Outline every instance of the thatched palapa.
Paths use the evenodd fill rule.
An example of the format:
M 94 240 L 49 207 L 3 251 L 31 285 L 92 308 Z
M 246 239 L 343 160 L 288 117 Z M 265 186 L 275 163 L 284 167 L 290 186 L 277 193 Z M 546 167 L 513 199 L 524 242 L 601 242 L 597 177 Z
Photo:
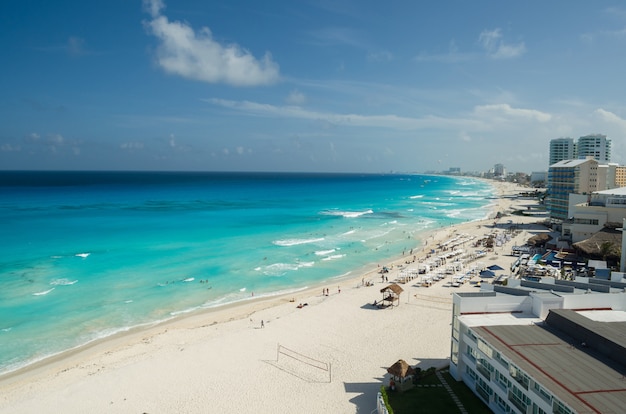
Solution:
M 396 306 L 399 305 L 399 299 L 400 295 L 403 291 L 402 287 L 397 284 L 393 283 L 382 289 L 380 291 L 383 295 L 383 306 L 393 306 L 395 301 L 397 302 Z
M 400 359 L 390 367 L 386 370 L 389 374 L 398 379 L 402 380 L 407 377 L 415 374 L 415 370 L 405 361 L 402 359 Z
M 609 259 L 619 260 L 621 256 L 622 236 L 622 231 L 612 228 L 605 227 L 588 239 L 573 244 L 573 247 L 581 254 L 593 258 L 600 258 L 604 260 Z
M 553 238 L 547 233 L 540 233 L 528 238 L 530 239 L 526 242 L 530 245 L 535 246 L 544 246 L 547 242 L 551 240 Z

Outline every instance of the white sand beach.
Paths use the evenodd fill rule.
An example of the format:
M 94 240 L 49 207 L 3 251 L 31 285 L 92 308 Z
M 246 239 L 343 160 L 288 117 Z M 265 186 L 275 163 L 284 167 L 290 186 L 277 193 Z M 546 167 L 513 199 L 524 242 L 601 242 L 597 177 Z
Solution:
M 421 287 L 414 281 L 399 285 L 403 288 L 398 307 L 379 309 L 371 305 L 382 298 L 381 289 L 386 286 L 376 268 L 359 274 L 353 279 L 317 287 L 290 297 L 277 297 L 206 311 L 150 328 L 127 333 L 63 355 L 35 366 L 0 378 L 0 413 L 62 412 L 67 413 L 294 413 L 369 413 L 376 408 L 376 394 L 382 384 L 388 384 L 387 368 L 400 359 L 423 368 L 447 366 L 450 348 L 451 294 L 456 291 L 479 290 L 472 284 L 467 283 L 457 288 L 444 286 L 446 280 L 436 282 L 430 287 Z M 415 250 L 418 260 L 439 243 L 461 233 L 481 238 L 492 230 L 494 219 L 436 230 L 427 238 L 428 246 Z M 508 255 L 512 245 L 524 243 L 532 234 L 524 230 L 512 241 L 479 259 L 487 265 L 498 264 L 507 270 L 515 257 Z M 495 201 L 494 212 L 525 208 L 535 201 L 502 197 Z M 399 275 L 400 265 L 413 258 L 408 255 L 386 264 L 394 268 L 387 275 L 390 282 Z M 495 183 L 502 196 L 516 194 L 525 189 L 511 184 Z M 542 218 L 510 216 L 501 220 L 520 224 L 537 222 Z M 277 352 L 279 345 L 299 355 L 297 359 Z M 373 286 L 363 286 L 363 280 L 373 282 Z M 321 294 L 324 288 L 329 288 L 329 296 Z

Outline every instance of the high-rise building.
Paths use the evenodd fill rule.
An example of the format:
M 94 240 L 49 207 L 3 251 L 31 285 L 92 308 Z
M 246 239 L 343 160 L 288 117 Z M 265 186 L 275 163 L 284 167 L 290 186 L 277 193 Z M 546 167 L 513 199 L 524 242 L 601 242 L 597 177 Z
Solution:
M 494 169 L 494 176 L 501 177 L 506 176 L 506 170 L 503 164 L 495 164 Z
M 598 134 L 591 134 L 579 138 L 577 142 L 576 149 L 577 154 L 576 158 L 580 159 L 584 159 L 589 156 L 593 157 L 596 160 L 601 163 L 609 163 L 611 156 L 611 141 L 607 139 L 606 135 Z
M 590 156 L 583 160 L 564 160 L 550 166 L 548 174 L 547 199 L 547 208 L 552 219 L 563 220 L 567 219 L 570 194 L 589 194 L 594 191 L 597 191 L 597 180 L 598 162 Z
M 573 138 L 557 138 L 550 141 L 549 165 L 552 165 L 564 160 L 572 159 L 576 158 L 575 153 L 575 146 Z

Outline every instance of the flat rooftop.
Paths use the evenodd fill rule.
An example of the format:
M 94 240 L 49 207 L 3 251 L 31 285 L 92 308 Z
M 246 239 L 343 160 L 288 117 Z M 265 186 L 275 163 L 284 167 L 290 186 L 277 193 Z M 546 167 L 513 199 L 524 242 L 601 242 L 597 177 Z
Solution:
M 563 335 L 544 324 L 518 324 L 491 325 L 486 324 L 472 328 L 475 333 L 485 339 L 505 357 L 551 391 L 557 397 L 579 413 L 614 413 L 623 412 L 626 404 L 626 379 L 624 375 L 625 367 L 587 348 L 582 344 L 570 343 L 567 336 Z M 570 311 L 575 313 L 576 322 L 583 320 L 592 325 L 603 324 L 609 336 L 619 333 L 623 338 L 626 334 L 626 322 L 621 321 L 625 312 L 617 311 L 588 311 L 576 312 Z M 598 322 L 619 318 L 618 322 Z M 461 318 L 469 318 L 482 315 L 468 315 Z M 525 320 L 530 318 L 519 318 Z
M 484 314 L 477 314 L 463 315 L 459 316 L 459 321 L 470 327 L 487 326 L 510 325 L 531 325 L 543 323 L 543 320 L 532 315 L 520 313 L 486 313 Z

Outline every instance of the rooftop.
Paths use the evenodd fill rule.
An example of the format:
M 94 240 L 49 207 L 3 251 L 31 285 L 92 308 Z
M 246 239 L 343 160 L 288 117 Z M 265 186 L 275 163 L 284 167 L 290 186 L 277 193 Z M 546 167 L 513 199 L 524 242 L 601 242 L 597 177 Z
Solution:
M 569 333 L 587 333 L 590 328 L 598 338 L 608 341 L 618 340 L 617 348 L 626 344 L 626 312 L 618 311 L 588 311 L 580 312 L 562 309 L 550 312 L 557 317 L 550 323 L 548 318 L 544 324 L 528 324 L 524 326 L 513 324 L 494 326 L 486 324 L 472 329 L 476 334 L 482 337 L 499 351 L 505 357 L 554 394 L 578 413 L 622 412 L 626 398 L 626 367 L 603 354 L 596 347 L 580 341 L 558 329 L 563 328 Z M 600 322 L 604 320 L 616 320 L 616 322 Z

